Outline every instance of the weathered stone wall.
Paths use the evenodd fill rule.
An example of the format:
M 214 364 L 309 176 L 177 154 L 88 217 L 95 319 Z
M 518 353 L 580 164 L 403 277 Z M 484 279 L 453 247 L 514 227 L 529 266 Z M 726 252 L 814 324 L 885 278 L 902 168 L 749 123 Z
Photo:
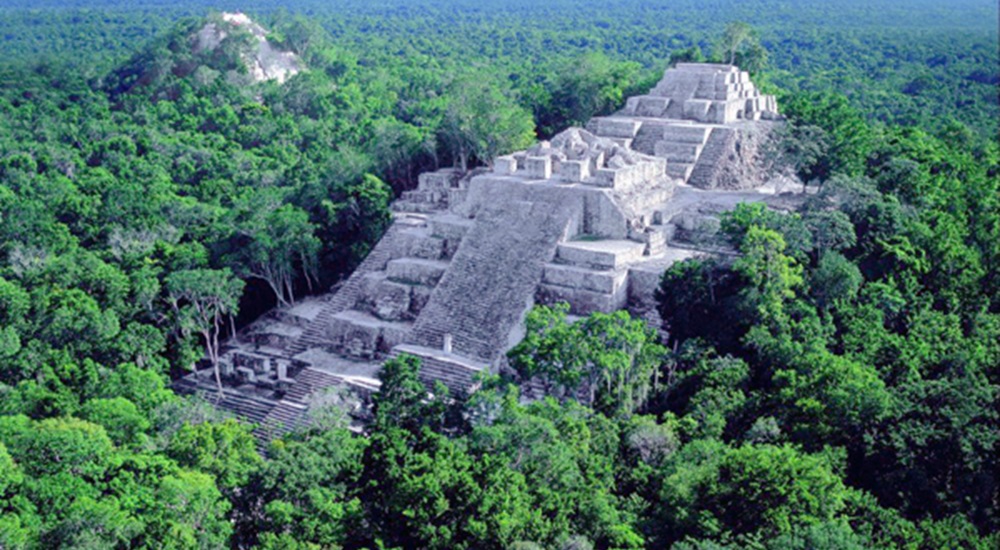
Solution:
M 459 215 L 478 219 L 481 210 L 510 202 L 527 201 L 542 201 L 565 206 L 570 217 L 572 234 L 583 234 L 598 235 L 607 238 L 625 238 L 628 233 L 628 216 L 615 202 L 610 192 L 604 189 L 582 184 L 543 184 L 517 178 L 486 174 L 475 178 L 471 181 L 467 201 L 453 209 Z
M 693 186 L 705 189 L 721 189 L 730 190 L 747 189 L 759 187 L 774 176 L 774 154 L 777 144 L 776 129 L 782 122 L 758 121 L 751 123 L 742 123 L 726 127 L 717 127 L 713 129 L 688 181 Z

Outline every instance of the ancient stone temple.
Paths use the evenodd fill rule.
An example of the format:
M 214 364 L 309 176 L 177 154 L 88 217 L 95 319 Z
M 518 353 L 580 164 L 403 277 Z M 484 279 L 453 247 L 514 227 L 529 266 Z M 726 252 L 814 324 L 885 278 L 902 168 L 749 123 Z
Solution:
M 760 95 L 745 73 L 729 65 L 679 64 L 647 95 L 629 99 L 624 109 L 611 116 L 593 119 L 585 129 L 572 128 L 529 149 L 495 159 L 491 168 L 468 175 L 450 169 L 421 175 L 418 187 L 394 203 L 395 221 L 361 266 L 331 294 L 267 316 L 233 342 L 228 357 L 234 387 L 219 404 L 261 423 L 265 438 L 300 423 L 314 393 L 328 386 L 349 387 L 363 394 L 377 389 L 376 373 L 382 360 L 405 352 L 423 360 L 422 376 L 429 385 L 440 380 L 458 395 L 472 388 L 477 373 L 503 369 L 506 351 L 522 338 L 524 316 L 533 305 L 567 301 L 574 315 L 627 309 L 659 326 L 653 293 L 664 270 L 675 261 L 705 253 L 727 253 L 713 237 L 718 225 L 717 215 L 743 201 L 767 201 L 776 206 L 793 199 L 776 192 L 771 163 L 766 153 L 779 117 L 773 96 Z M 180 385 L 193 392 L 206 384 L 194 375 Z

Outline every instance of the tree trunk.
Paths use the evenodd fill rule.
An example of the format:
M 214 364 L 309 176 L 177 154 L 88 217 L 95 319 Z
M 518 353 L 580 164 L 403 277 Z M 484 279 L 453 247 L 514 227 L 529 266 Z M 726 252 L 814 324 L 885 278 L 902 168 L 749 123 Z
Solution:
M 212 331 L 213 330 L 209 329 L 202 333 L 206 341 L 206 350 L 213 369 L 215 378 L 217 385 L 217 389 L 220 401 L 224 395 L 220 369 L 219 368 L 219 361 L 217 349 L 217 338 L 213 338 Z M 218 323 L 216 319 L 216 330 L 218 327 Z

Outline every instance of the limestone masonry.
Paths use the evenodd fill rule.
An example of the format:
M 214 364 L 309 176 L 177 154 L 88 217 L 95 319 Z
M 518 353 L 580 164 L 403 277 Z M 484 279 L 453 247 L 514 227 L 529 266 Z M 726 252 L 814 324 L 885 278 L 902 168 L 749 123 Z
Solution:
M 569 303 L 573 316 L 627 309 L 660 327 L 653 294 L 663 271 L 674 262 L 700 254 L 727 253 L 714 239 L 719 213 L 747 201 L 767 201 L 772 207 L 786 207 L 796 200 L 776 187 L 788 179 L 776 178 L 766 153 L 779 117 L 774 97 L 760 94 L 745 73 L 730 65 L 680 64 L 666 71 L 662 80 L 647 95 L 630 98 L 623 111 L 591 120 L 586 129 L 572 128 L 525 151 L 496 158 L 491 169 L 468 175 L 450 169 L 421 175 L 418 187 L 394 203 L 395 221 L 361 266 L 330 294 L 269 315 L 232 342 L 223 367 L 232 386 L 218 404 L 260 424 L 259 433 L 264 440 L 302 423 L 310 404 L 325 387 L 349 387 L 364 396 L 378 389 L 377 372 L 382 360 L 405 352 L 423 360 L 422 378 L 430 385 L 438 380 L 460 395 L 470 389 L 478 372 L 502 370 L 506 351 L 522 338 L 524 316 L 534 304 Z M 213 395 L 212 383 L 201 373 L 179 382 L 179 389 Z

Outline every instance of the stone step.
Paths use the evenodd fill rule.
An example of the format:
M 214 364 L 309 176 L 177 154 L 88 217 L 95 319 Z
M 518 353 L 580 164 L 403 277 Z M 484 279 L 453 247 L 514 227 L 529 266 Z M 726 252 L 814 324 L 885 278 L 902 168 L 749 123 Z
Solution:
M 391 211 L 401 213 L 411 213 L 430 214 L 440 210 L 443 208 L 440 204 L 427 202 L 403 199 L 399 199 L 391 203 Z
M 397 258 L 389 261 L 386 268 L 386 277 L 392 281 L 430 286 L 435 286 L 449 266 L 449 262 L 416 258 Z
M 267 316 L 283 323 L 305 329 L 325 307 L 326 303 L 322 298 L 309 297 L 302 300 L 290 307 L 276 309 L 269 313 Z
M 658 118 L 663 116 L 671 101 L 670 98 L 650 95 L 644 95 L 628 98 L 623 114 L 630 116 L 649 118 Z
M 308 404 L 309 398 L 315 393 L 330 387 L 343 385 L 344 381 L 342 377 L 316 369 L 307 367 L 298 373 L 295 379 L 295 383 L 285 395 L 285 400 L 293 401 L 302 404 Z
M 429 389 L 433 389 L 434 383 L 439 381 L 445 384 L 454 396 L 461 396 L 470 392 L 474 386 L 476 376 L 481 373 L 489 371 L 488 365 L 482 362 L 470 359 L 456 354 L 422 346 L 405 344 L 395 347 L 391 353 L 394 357 L 404 353 L 420 358 L 421 362 L 420 378 Z
M 400 232 L 400 246 L 395 258 L 408 257 L 431 260 L 442 260 L 447 259 L 448 255 L 445 247 L 446 241 L 441 237 L 433 235 L 430 227 L 414 227 L 405 229 Z
M 271 441 L 281 437 L 301 426 L 304 420 L 305 412 L 305 407 L 298 403 L 283 401 L 278 403 L 253 431 L 256 441 L 257 451 L 263 455 L 266 455 L 267 448 Z
M 712 128 L 709 126 L 694 124 L 671 124 L 663 127 L 663 140 L 678 143 L 690 143 L 704 145 L 708 138 Z
M 289 356 L 294 356 L 313 346 L 322 347 L 328 344 L 326 337 L 333 314 L 352 308 L 357 302 L 363 279 L 367 273 L 385 270 L 386 266 L 400 246 L 400 233 L 406 229 L 425 223 L 420 216 L 403 216 L 396 219 L 365 259 L 348 279 L 335 292 L 333 297 L 328 301 L 323 309 L 308 326 L 300 338 L 288 348 Z
M 601 137 L 614 138 L 624 138 L 631 139 L 635 137 L 641 126 L 642 122 L 626 118 L 614 117 L 598 117 L 593 119 L 588 126 L 595 128 L 595 134 Z
M 662 116 L 667 109 L 670 103 L 670 98 L 643 96 L 639 98 L 636 106 L 635 113 L 637 116 L 657 118 Z
M 549 263 L 544 267 L 542 282 L 546 284 L 584 290 L 601 293 L 613 293 L 624 284 L 627 272 L 610 270 L 597 270 L 573 265 Z
M 498 359 L 507 345 L 512 331 L 518 327 L 541 279 L 543 268 L 553 258 L 558 240 L 566 233 L 574 222 L 568 205 L 546 200 L 545 202 L 513 201 L 503 205 L 493 204 L 486 205 L 478 211 L 475 225 L 464 238 L 450 265 L 448 273 L 443 277 L 417 320 L 408 343 L 438 349 L 442 348 L 447 335 L 451 335 L 453 348 L 456 353 L 489 363 Z
M 668 226 L 658 225 L 651 225 L 646 233 L 647 243 L 647 247 L 645 251 L 645 256 L 657 256 L 663 254 L 666 250 L 668 241 L 672 233 L 672 229 L 668 229 Z
M 606 240 L 582 241 L 569 241 L 558 244 L 556 258 L 564 263 L 581 267 L 599 270 L 611 270 L 623 267 L 630 263 L 640 260 L 643 255 L 644 243 L 627 240 Z
M 536 302 L 545 305 L 550 305 L 560 302 L 564 302 L 570 305 L 570 314 L 584 316 L 597 312 L 609 313 L 626 307 L 628 298 L 627 285 L 623 284 L 614 292 L 599 292 L 583 289 L 543 283 L 539 285 L 536 294 Z
M 433 291 L 433 286 L 391 280 L 386 272 L 373 272 L 365 276 L 358 300 L 352 309 L 369 313 L 385 321 L 412 321 L 417 317 Z
M 470 219 L 448 213 L 436 215 L 428 219 L 428 223 L 431 236 L 442 240 L 442 260 L 449 260 L 453 258 L 465 236 L 474 223 L 474 221 Z
M 682 142 L 666 141 L 658 141 L 654 147 L 654 152 L 657 157 L 664 158 L 669 162 L 673 162 L 688 163 L 692 164 L 696 163 L 704 147 L 704 144 Z
M 186 377 L 173 384 L 173 388 L 179 393 L 197 396 L 218 408 L 232 413 L 242 421 L 252 424 L 259 424 L 277 404 L 274 400 L 254 396 L 241 393 L 231 388 L 224 388 L 224 393 L 220 395 L 213 381 L 202 383 Z
M 334 311 L 333 307 L 327 306 L 314 320 L 297 340 L 287 348 L 290 356 L 294 356 L 304 351 L 310 347 L 320 347 L 326 343 L 326 338 L 325 334 L 331 317 Z
M 361 311 L 348 310 L 334 314 L 331 318 L 326 336 L 331 348 L 351 357 L 363 359 L 374 359 L 384 356 L 396 345 L 403 342 L 413 327 L 413 322 L 396 322 L 383 320 Z
M 350 376 L 344 376 L 343 379 L 345 384 L 355 391 L 360 391 L 363 396 L 368 396 L 379 391 L 381 383 L 378 379 L 364 377 Z
M 667 168 L 667 174 L 672 177 L 678 178 L 686 181 L 689 179 L 694 167 L 694 163 L 684 163 L 674 162 L 672 163 L 668 163 Z
M 432 235 L 447 240 L 452 240 L 461 241 L 469 230 L 474 224 L 473 220 L 450 214 L 441 214 L 429 218 L 428 222 L 430 229 Z
M 301 326 L 297 326 L 278 321 L 259 325 L 243 335 L 244 340 L 248 341 L 259 347 L 267 347 L 281 349 L 286 349 L 298 340 L 305 331 Z

